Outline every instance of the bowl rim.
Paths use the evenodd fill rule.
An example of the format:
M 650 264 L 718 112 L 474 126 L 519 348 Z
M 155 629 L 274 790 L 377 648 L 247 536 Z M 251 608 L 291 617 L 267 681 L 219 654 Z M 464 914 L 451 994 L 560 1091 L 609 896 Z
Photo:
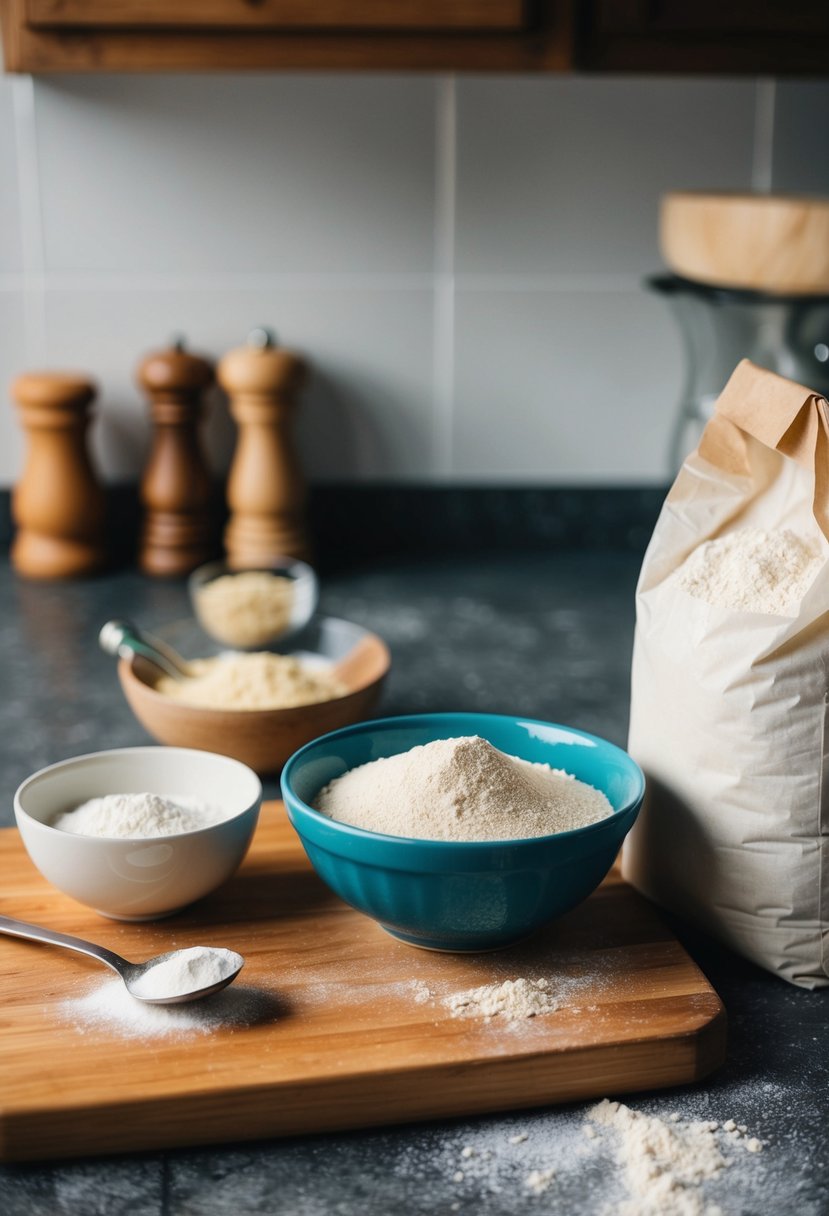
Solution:
M 342 622 L 348 625 L 354 625 L 363 630 L 363 636 L 357 643 L 370 639 L 379 644 L 384 660 L 384 666 L 379 675 L 369 682 L 342 695 L 327 700 L 280 708 L 220 708 L 189 704 L 167 696 L 139 677 L 134 670 L 134 658 L 119 658 L 117 669 L 122 680 L 129 679 L 133 687 L 137 685 L 143 693 L 148 694 L 156 704 L 163 704 L 164 708 L 177 707 L 189 714 L 224 717 L 229 714 L 241 721 L 247 715 L 266 715 L 277 724 L 289 717 L 328 706 L 341 705 L 353 697 L 360 696 L 383 681 L 388 676 L 392 663 L 391 649 L 382 637 L 369 629 L 345 618 L 330 616 L 326 614 L 319 619 Z M 239 654 L 252 653 L 249 651 L 232 651 Z
M 27 823 L 58 837 L 93 842 L 93 848 L 98 844 L 135 846 L 136 842 L 170 843 L 217 830 L 261 808 L 264 793 L 261 780 L 251 767 L 232 757 L 203 749 L 158 745 L 146 745 L 133 747 L 105 749 L 72 757 L 47 765 L 31 774 L 16 789 L 13 800 L 13 806 L 16 818 L 21 815 Z M 83 762 L 100 763 L 105 759 L 126 755 L 155 754 L 160 753 L 174 753 L 192 756 L 210 756 L 243 769 L 256 783 L 259 792 L 251 803 L 228 817 L 200 828 L 158 836 L 95 836 L 82 833 L 69 833 L 37 818 L 28 812 L 20 801 L 29 786 L 57 770 L 65 769 Z
M 559 723 L 524 716 L 470 711 L 442 711 L 434 713 L 408 714 L 374 719 L 350 725 L 324 734 L 299 748 L 287 761 L 280 776 L 280 789 L 287 808 L 309 815 L 312 820 L 356 840 L 375 841 L 390 845 L 417 846 L 424 849 L 466 851 L 498 847 L 536 846 L 554 841 L 581 839 L 606 832 L 611 824 L 618 825 L 620 818 L 636 816 L 644 797 L 647 780 L 639 764 L 622 748 L 601 736 Z M 611 748 L 631 766 L 632 775 L 638 778 L 638 791 L 631 799 L 603 819 L 571 829 L 534 837 L 511 837 L 485 840 L 455 841 L 392 835 L 357 827 L 325 815 L 299 797 L 293 787 L 293 772 L 305 754 L 322 743 L 380 728 L 384 729 L 429 721 L 438 722 L 460 717 L 486 722 L 495 721 L 550 727 L 568 732 L 596 744 Z M 290 807 L 289 798 L 297 807 Z
M 285 555 L 278 555 L 272 559 L 240 567 L 232 567 L 226 558 L 215 558 L 208 562 L 202 564 L 191 571 L 187 578 L 188 590 L 199 587 L 225 574 L 232 575 L 254 572 L 273 573 L 281 569 L 287 572 L 285 576 L 297 582 L 304 581 L 318 584 L 318 577 L 313 567 L 307 561 Z M 295 568 L 296 574 L 292 573 Z

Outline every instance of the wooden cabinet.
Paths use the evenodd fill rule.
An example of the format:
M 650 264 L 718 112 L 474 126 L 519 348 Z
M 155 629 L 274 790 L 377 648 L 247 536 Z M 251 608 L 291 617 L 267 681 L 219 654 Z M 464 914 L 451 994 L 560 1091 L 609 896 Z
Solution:
M 126 0 L 25 0 L 24 11 L 28 24 L 36 28 L 108 28 L 119 29 L 188 28 L 194 30 L 286 30 L 303 29 L 318 30 L 485 31 L 489 30 L 520 31 L 526 26 L 528 6 L 521 0 L 254 0 Z
M 284 69 L 552 72 L 556 71 L 799 74 L 826 75 L 829 70 L 829 0 L 0 0 L 6 70 L 40 73 L 59 72 Z
M 814 74 L 829 74 L 829 0 L 594 0 L 580 6 L 578 64 L 586 70 L 692 73 Z
M 6 69 L 23 72 L 226 70 L 256 69 L 556 71 L 570 68 L 573 45 L 572 16 L 574 0 L 0 0 Z

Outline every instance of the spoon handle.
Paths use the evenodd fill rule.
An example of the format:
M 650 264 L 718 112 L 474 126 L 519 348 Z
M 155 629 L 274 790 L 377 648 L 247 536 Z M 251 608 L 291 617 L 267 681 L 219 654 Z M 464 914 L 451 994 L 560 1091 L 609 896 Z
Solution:
M 150 662 L 165 674 L 175 679 L 182 679 L 188 675 L 186 662 L 170 647 L 158 639 L 139 630 L 137 626 L 126 620 L 116 619 L 105 623 L 99 633 L 99 646 L 107 653 L 123 658 L 138 656 Z
M 68 948 L 93 957 L 104 963 L 123 977 L 123 971 L 131 965 L 119 955 L 105 948 L 76 937 L 51 930 L 9 917 L 0 915 L 0 933 L 15 937 L 27 939 Z

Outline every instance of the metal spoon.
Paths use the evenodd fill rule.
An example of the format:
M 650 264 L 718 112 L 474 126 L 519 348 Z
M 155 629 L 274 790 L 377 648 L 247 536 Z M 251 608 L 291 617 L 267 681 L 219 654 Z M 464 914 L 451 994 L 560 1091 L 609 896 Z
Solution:
M 165 674 L 177 680 L 189 679 L 191 674 L 188 662 L 172 648 L 161 640 L 142 631 L 130 621 L 115 618 L 104 624 L 99 633 L 99 644 L 102 650 L 109 654 L 123 658 L 140 657 L 152 663 Z
M 110 950 L 79 938 L 4 916 L 0 916 L 0 933 L 68 948 L 98 959 L 118 973 L 131 995 L 147 1004 L 162 1005 L 178 1004 L 201 999 L 219 991 L 232 982 L 240 972 L 245 960 L 241 955 L 235 954 L 236 967 L 229 975 L 209 986 L 167 997 L 148 997 L 136 991 L 134 986 L 151 968 L 184 952 L 179 950 L 163 953 L 139 964 L 132 963 Z

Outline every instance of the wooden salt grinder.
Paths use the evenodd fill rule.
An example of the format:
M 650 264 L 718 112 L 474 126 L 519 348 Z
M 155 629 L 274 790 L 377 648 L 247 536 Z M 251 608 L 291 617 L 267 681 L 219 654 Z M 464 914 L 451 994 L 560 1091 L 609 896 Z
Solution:
M 21 574 L 35 578 L 66 578 L 88 574 L 100 567 L 105 559 L 104 529 L 106 513 L 104 492 L 96 479 L 86 446 L 89 406 L 97 390 L 93 382 L 79 375 L 43 372 L 20 375 L 11 385 L 11 396 L 17 404 L 29 444 L 22 476 L 13 493 L 12 508 L 17 530 L 11 551 L 12 563 Z
M 262 329 L 252 331 L 246 346 L 236 348 L 223 357 L 218 367 L 218 380 L 229 396 L 231 413 L 239 427 L 239 437 L 228 480 L 227 497 L 231 515 L 224 537 L 229 564 L 244 567 L 266 564 L 280 556 L 308 558 L 308 544 L 304 520 L 306 488 L 293 441 L 293 417 L 296 406 L 296 395 L 307 374 L 304 362 L 296 355 L 276 347 L 273 334 Z
M 188 573 L 214 556 L 212 507 L 213 495 L 212 481 L 199 441 L 198 428 L 202 412 L 202 395 L 213 379 L 213 367 L 207 360 L 187 352 L 179 340 L 173 347 L 149 354 L 138 367 L 137 381 L 149 400 L 153 432 L 151 451 L 141 480 L 140 497 L 145 512 L 139 548 L 139 565 L 145 573 L 156 576 L 174 576 Z

